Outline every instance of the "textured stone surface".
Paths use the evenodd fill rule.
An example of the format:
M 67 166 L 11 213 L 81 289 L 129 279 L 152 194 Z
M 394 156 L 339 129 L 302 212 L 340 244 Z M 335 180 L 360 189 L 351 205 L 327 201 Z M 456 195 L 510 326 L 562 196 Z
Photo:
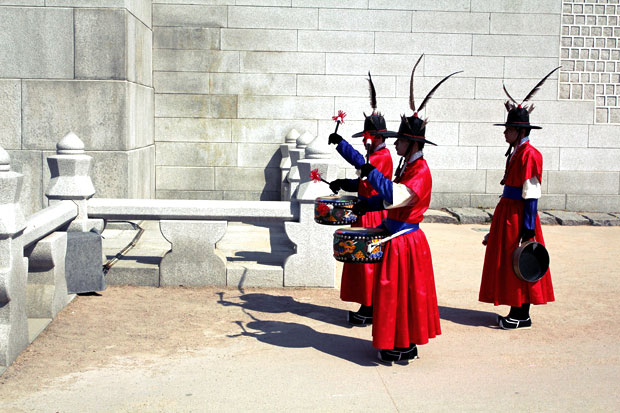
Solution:
M 66 228 L 67 224 L 77 217 L 78 211 L 77 205 L 71 201 L 62 201 L 43 209 L 28 217 L 25 229 L 22 236 L 23 240 L 24 248 L 29 247 L 44 238 L 49 238 L 55 230 Z M 47 242 L 48 244 L 53 241 L 56 242 L 52 236 Z M 48 249 L 57 249 L 60 247 L 45 247 Z M 66 239 L 64 243 L 66 249 Z
M 160 225 L 161 233 L 171 245 L 171 249 L 162 259 L 160 266 L 160 285 L 165 286 L 182 285 L 187 286 L 226 285 L 226 260 L 221 253 L 215 250 L 215 245 L 226 233 L 227 221 L 183 221 L 161 220 Z
M 227 26 L 231 28 L 279 29 L 318 29 L 318 13 L 316 9 L 304 8 L 278 7 L 241 7 L 236 7 L 230 8 L 228 15 Z
M 592 225 L 597 226 L 620 226 L 620 219 L 613 215 L 605 213 L 589 212 L 584 212 L 580 214 L 588 219 Z
M 65 260 L 67 244 L 67 234 L 63 232 L 55 232 L 38 241 L 34 246 L 24 249 L 24 254 L 28 259 L 27 308 L 27 317 L 32 318 L 54 318 L 57 314 L 73 298 L 68 294 L 65 273 Z
M 605 212 L 616 212 L 620 211 L 620 195 L 566 195 L 566 209 L 570 211 L 582 211 Z
M 159 93 L 173 93 L 196 94 L 209 94 L 209 73 L 193 72 L 154 72 L 153 77 L 154 89 Z
M 590 223 L 588 219 L 585 218 L 581 215 L 575 212 L 567 211 L 550 210 L 548 211 L 544 211 L 548 214 L 554 217 L 560 225 L 574 226 L 575 225 L 586 225 Z
M 70 293 L 83 293 L 101 291 L 105 290 L 106 286 L 102 268 L 102 240 L 101 235 L 93 232 L 73 232 L 67 232 L 67 249 L 65 259 L 65 270 L 67 290 Z
M 548 190 L 552 193 L 565 193 L 570 194 L 593 195 L 613 194 L 617 196 L 620 186 L 620 174 L 617 172 L 597 172 L 553 171 L 549 171 L 548 176 Z
M 155 117 L 185 117 L 208 118 L 234 118 L 237 114 L 237 96 L 215 96 L 195 94 L 155 94 Z
M 153 30 L 153 47 L 160 49 L 215 49 L 219 48 L 220 42 L 220 28 L 184 27 L 158 27 Z
M 152 142 L 152 89 L 126 82 L 110 81 L 23 81 L 23 146 L 28 149 L 53 149 L 58 139 L 73 130 L 83 141 L 87 150 L 129 150 Z
M 361 28 L 365 31 L 374 32 L 384 31 L 405 32 L 410 32 L 412 27 L 412 12 L 408 10 L 345 10 L 319 9 L 319 23 L 318 28 L 321 30 L 332 30 L 355 31 Z
M 291 74 L 255 74 L 233 73 L 214 73 L 209 76 L 210 93 L 216 95 L 284 95 L 289 96 L 296 94 L 296 77 Z M 297 78 L 297 87 L 299 87 L 299 78 Z
M 155 118 L 155 140 L 158 142 L 166 141 L 173 142 L 231 142 L 231 119 L 189 118 Z
M 286 52 L 277 52 L 279 53 L 256 51 L 243 51 L 239 53 L 240 65 L 240 72 L 261 73 L 289 73 L 300 74 L 323 73 L 326 57 L 324 53 Z
M 459 220 L 453 215 L 447 212 L 440 210 L 435 210 L 429 209 L 424 215 L 423 223 L 436 223 L 457 224 Z
M 475 208 L 447 208 L 447 211 L 457 217 L 461 224 L 483 224 L 491 221 L 488 213 L 481 209 Z
M 26 224 L 19 202 L 23 175 L 6 169 L 7 161 L 0 172 L 0 255 L 2 259 L 2 265 L 0 269 L 0 366 L 6 367 L 12 363 L 28 344 L 28 330 L 26 312 L 26 298 L 27 260 L 23 258 L 23 243 L 20 235 Z
M 197 5 L 186 4 L 153 4 L 153 26 L 188 26 L 211 27 L 226 27 L 227 9 L 225 6 Z
M 195 190 L 202 191 L 214 189 L 214 168 L 182 167 L 174 167 L 158 166 L 156 169 L 156 179 L 158 183 L 158 189 L 169 190 Z
M 36 7 L 0 7 L 0 19 L 3 23 L 3 28 L 0 32 L 0 42 L 3 46 L 0 52 L 0 78 L 43 78 L 68 79 L 73 78 L 74 68 L 73 10 L 69 9 Z
M 21 82 L 14 80 L 0 80 L 0 105 L 3 109 L 0 113 L 0 146 L 6 150 L 15 149 L 21 149 Z
M 47 200 L 44 196 L 44 183 L 48 182 L 49 174 L 46 179 L 43 174 L 43 171 L 48 169 L 40 151 L 20 150 L 9 151 L 11 156 L 12 170 L 21 173 L 24 177 L 20 202 L 23 212 L 26 216 L 30 216 L 42 208 L 47 205 Z
M 301 48 L 297 49 L 297 31 L 293 30 L 278 30 L 256 29 L 222 29 L 221 34 L 221 50 L 228 50 L 265 51 L 314 51 Z
M 207 72 L 234 71 L 238 70 L 239 64 L 239 52 L 233 51 L 205 50 L 186 50 L 164 49 L 153 49 L 153 70 L 166 71 L 198 71 Z
M 284 287 L 283 270 L 282 266 L 276 265 L 269 265 L 253 263 L 229 263 L 227 266 L 227 286 L 242 288 L 245 287 Z
M 558 223 L 554 216 L 550 215 L 543 211 L 539 211 L 539 218 L 541 225 L 557 225 Z

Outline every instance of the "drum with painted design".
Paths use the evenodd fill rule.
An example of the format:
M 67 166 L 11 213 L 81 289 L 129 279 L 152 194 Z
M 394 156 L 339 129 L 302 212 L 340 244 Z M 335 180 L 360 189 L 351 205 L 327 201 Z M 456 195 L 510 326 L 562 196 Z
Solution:
M 389 235 L 386 231 L 377 228 L 361 227 L 354 227 L 350 228 L 342 228 L 335 231 L 333 239 L 333 254 L 335 259 L 339 261 L 351 263 L 371 263 L 381 261 L 383 257 L 383 245 L 379 245 L 369 248 L 369 245 L 377 242 Z
M 354 196 L 338 195 L 327 196 L 317 197 L 314 202 L 315 206 L 314 212 L 315 218 L 315 222 L 325 225 L 347 225 L 356 222 L 358 218 L 352 211 L 353 206 L 358 202 L 358 198 Z

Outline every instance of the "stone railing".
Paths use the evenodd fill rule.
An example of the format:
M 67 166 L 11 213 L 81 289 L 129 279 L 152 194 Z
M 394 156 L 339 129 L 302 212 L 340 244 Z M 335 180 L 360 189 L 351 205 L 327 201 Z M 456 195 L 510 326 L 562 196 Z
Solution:
M 0 147 L 0 371 L 11 363 L 28 344 L 28 318 L 52 319 L 74 296 L 67 292 L 83 292 L 70 288 L 75 282 L 69 274 L 70 255 L 83 248 L 92 250 L 91 244 L 82 245 L 91 234 L 101 244 L 99 233 L 103 230 L 105 220 L 159 220 L 161 233 L 171 244 L 171 249 L 163 258 L 160 265 L 160 285 L 184 285 L 189 286 L 226 285 L 226 259 L 216 248 L 216 243 L 225 235 L 229 221 L 239 221 L 259 224 L 281 222 L 288 237 L 295 245 L 294 252 L 283 263 L 283 287 L 334 287 L 336 263 L 331 256 L 333 227 L 316 225 L 314 221 L 314 198 L 330 193 L 326 183 L 310 181 L 310 170 L 317 169 L 326 180 L 334 180 L 338 174 L 338 166 L 326 144 L 306 133 L 297 138 L 295 149 L 290 149 L 291 167 L 285 180 L 292 199 L 283 201 L 218 201 L 119 199 L 93 198 L 95 191 L 89 176 L 92 158 L 85 154 L 83 142 L 71 132 L 57 144 L 57 154 L 48 158 L 51 178 L 46 191 L 49 206 L 26 219 L 19 204 L 23 175 L 11 171 L 9 154 Z M 93 255 L 77 253 L 79 261 L 89 260 L 87 265 L 102 273 L 101 250 Z M 87 292 L 106 288 L 103 281 Z M 295 168 L 294 179 L 290 176 Z
M 279 201 L 170 200 L 116 199 L 93 198 L 88 201 L 89 217 L 111 220 L 158 220 L 161 234 L 171 245 L 171 249 L 163 258 L 160 264 L 160 286 L 176 285 L 195 286 L 216 285 L 227 286 L 226 269 L 226 259 L 216 248 L 216 243 L 222 239 L 226 232 L 228 221 L 235 221 L 263 223 L 267 221 L 296 221 L 298 217 L 298 209 L 294 203 Z
M 0 370 L 11 364 L 29 343 L 28 319 L 42 319 L 51 320 L 73 297 L 67 290 L 65 263 L 67 243 L 67 229 L 72 226 L 79 214 L 78 198 L 74 196 L 73 201 L 56 199 L 53 204 L 25 219 L 19 204 L 24 176 L 11 170 L 10 158 L 7 152 L 0 148 Z M 55 163 L 51 156 L 49 160 L 53 182 L 61 168 L 51 167 Z M 59 155 L 66 148 L 64 144 L 68 141 L 64 140 L 57 145 Z M 83 183 L 91 180 L 87 173 L 81 179 Z M 53 197 L 54 189 L 51 185 L 47 192 Z

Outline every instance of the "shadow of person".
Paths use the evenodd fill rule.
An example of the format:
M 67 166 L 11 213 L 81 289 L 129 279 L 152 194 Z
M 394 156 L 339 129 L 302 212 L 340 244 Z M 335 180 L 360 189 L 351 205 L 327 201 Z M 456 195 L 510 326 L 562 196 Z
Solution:
M 497 314 L 493 312 L 482 311 L 469 309 L 439 306 L 439 314 L 441 319 L 464 325 L 471 326 L 495 328 L 497 327 Z
M 239 334 L 227 336 L 231 338 L 242 336 L 252 337 L 266 344 L 288 348 L 300 348 L 309 347 L 338 358 L 363 366 L 376 366 L 377 362 L 373 362 L 373 353 L 377 351 L 372 348 L 369 341 L 357 338 L 328 333 L 319 332 L 308 326 L 301 324 L 289 322 L 260 320 L 245 310 L 243 311 L 254 320 L 244 324 L 240 321 L 235 321 L 243 331 Z
M 292 296 L 281 296 L 262 293 L 251 293 L 240 295 L 238 298 L 241 302 L 232 301 L 224 299 L 224 292 L 218 292 L 219 298 L 218 303 L 224 306 L 237 306 L 243 309 L 248 310 L 265 313 L 289 313 L 342 327 L 352 328 L 346 321 L 346 310 L 331 307 L 296 301 Z

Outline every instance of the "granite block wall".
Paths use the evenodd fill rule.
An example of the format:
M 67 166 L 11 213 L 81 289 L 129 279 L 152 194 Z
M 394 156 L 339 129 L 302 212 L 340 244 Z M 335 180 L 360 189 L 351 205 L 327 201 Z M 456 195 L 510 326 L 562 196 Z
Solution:
M 92 179 L 98 196 L 148 198 L 155 196 L 155 152 L 153 136 L 154 102 L 152 60 L 152 5 L 150 0 L 28 0 L 0 1 L 0 103 L 0 145 L 11 152 L 14 168 L 25 175 L 25 186 L 21 202 L 27 216 L 48 205 L 43 193 L 50 177 L 44 157 L 55 152 L 57 142 L 71 130 L 84 141 L 86 149 L 96 160 Z
M 523 98 L 548 71 L 562 64 L 562 70 L 551 77 L 535 98 L 532 121 L 544 127 L 530 136 L 545 158 L 543 187 L 550 206 L 570 209 L 587 207 L 599 210 L 616 211 L 620 194 L 620 121 L 616 115 L 618 105 L 619 47 L 618 0 L 593 1 L 529 0 L 519 2 L 488 0 L 433 1 L 413 0 L 299 1 L 295 0 L 207 1 L 153 0 L 155 131 L 158 197 L 225 199 L 279 199 L 276 186 L 279 146 L 290 127 L 327 137 L 333 129 L 332 114 L 340 108 L 349 114 L 340 130 L 345 136 L 362 129 L 363 113 L 369 111 L 366 73 L 372 71 L 380 110 L 385 113 L 389 128 L 397 129 L 400 113 L 408 114 L 409 74 L 420 53 L 425 53 L 415 81 L 418 103 L 442 77 L 454 71 L 464 70 L 439 90 L 423 114 L 431 120 L 426 134 L 440 146 L 427 148 L 426 157 L 434 173 L 433 206 L 494 206 L 501 188 L 505 146 L 501 129 L 492 125 L 505 119 L 503 83 L 514 96 Z M 340 175 L 354 176 L 349 168 Z
M 100 196 L 206 199 L 279 199 L 279 146 L 290 129 L 327 137 L 334 127 L 331 117 L 339 108 L 349 113 L 340 130 L 345 137 L 362 129 L 363 112 L 369 112 L 366 76 L 370 69 L 378 94 L 379 109 L 385 113 L 389 128 L 397 129 L 401 113 L 410 114 L 407 102 L 410 71 L 419 54 L 426 53 L 416 73 L 416 99 L 419 103 L 436 82 L 453 71 L 464 70 L 439 89 L 422 115 L 430 119 L 427 136 L 440 146 L 427 148 L 426 156 L 435 176 L 433 207 L 495 205 L 506 149 L 501 129 L 491 125 L 505 119 L 503 83 L 516 98 L 523 98 L 544 74 L 561 65 L 534 98 L 533 122 L 544 127 L 530 137 L 544 155 L 546 203 L 557 209 L 589 208 L 617 212 L 620 199 L 620 0 L 353 0 L 349 1 L 311 0 L 0 0 L 0 43 L 10 45 L 0 49 L 0 144 L 25 161 L 52 150 L 69 124 L 106 166 L 93 180 Z M 114 182 L 104 171 L 126 174 Z M 40 193 L 39 187 L 25 190 L 26 194 Z M 32 173 L 44 176 L 39 163 Z M 355 176 L 349 168 L 341 176 Z M 24 208 L 31 213 L 38 205 Z

